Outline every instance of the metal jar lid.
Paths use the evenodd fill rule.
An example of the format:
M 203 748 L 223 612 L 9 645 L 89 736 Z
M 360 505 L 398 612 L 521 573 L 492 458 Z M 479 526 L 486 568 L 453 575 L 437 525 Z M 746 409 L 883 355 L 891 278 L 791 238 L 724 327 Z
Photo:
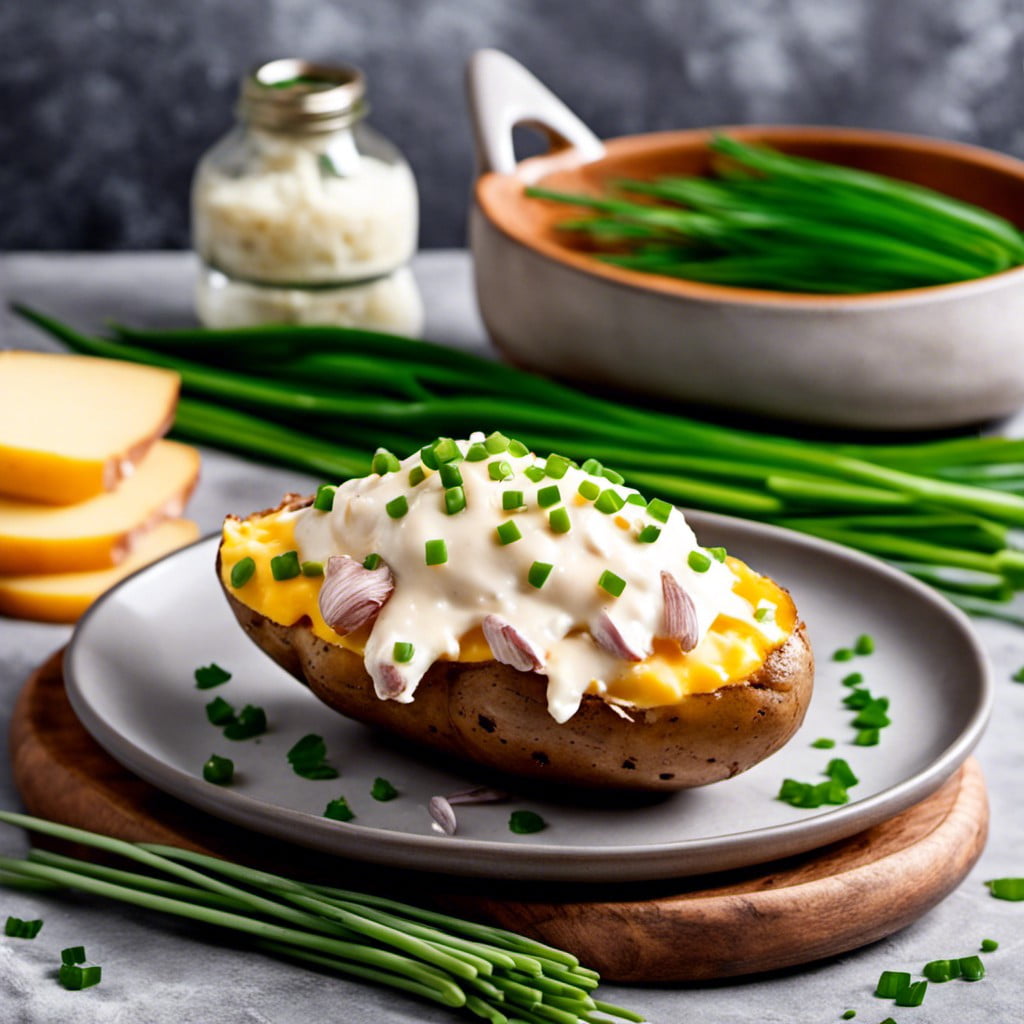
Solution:
M 327 65 L 286 57 L 257 66 L 243 81 L 238 110 L 240 118 L 255 126 L 272 131 L 300 134 L 330 132 L 352 125 L 366 115 L 365 79 L 361 70 L 351 65 Z

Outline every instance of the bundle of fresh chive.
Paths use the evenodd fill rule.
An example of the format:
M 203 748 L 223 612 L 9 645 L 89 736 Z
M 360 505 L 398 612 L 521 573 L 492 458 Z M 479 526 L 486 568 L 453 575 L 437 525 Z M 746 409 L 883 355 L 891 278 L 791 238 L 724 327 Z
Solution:
M 593 216 L 565 220 L 558 227 L 585 236 L 599 259 L 627 268 L 717 284 L 793 292 L 864 293 L 937 285 L 978 278 L 1024 263 L 1024 238 L 1013 224 L 985 210 L 922 187 L 864 171 L 788 155 L 717 135 L 709 147 L 721 159 L 714 178 L 663 177 L 653 181 L 622 180 L 612 183 L 616 196 L 596 197 L 532 187 L 525 194 L 593 210 Z
M 648 497 L 783 525 L 881 556 L 941 590 L 970 611 L 1024 623 L 1004 606 L 1024 584 L 1024 551 L 1014 546 L 1012 529 L 1024 527 L 1024 440 L 970 437 L 902 445 L 858 445 L 814 442 L 741 430 L 596 397 L 563 384 L 441 346 L 394 336 L 341 328 L 272 326 L 239 330 L 145 331 L 115 326 L 113 338 L 88 337 L 46 316 L 20 307 L 19 312 L 78 352 L 172 368 L 181 375 L 184 393 L 174 427 L 179 436 L 304 470 L 334 481 L 370 472 L 373 451 L 379 445 L 405 456 L 434 435 L 466 436 L 472 430 L 497 428 L 543 454 L 557 452 L 578 462 L 593 457 L 615 468 Z
M 42 850 L 31 850 L 27 859 L 0 857 L 0 885 L 32 889 L 73 889 L 185 918 L 246 936 L 257 948 L 338 974 L 392 987 L 449 1007 L 462 1008 L 494 1024 L 601 1024 L 612 1019 L 643 1021 L 642 1016 L 593 998 L 600 977 L 566 952 L 498 928 L 481 925 L 373 895 L 293 880 L 228 861 L 175 847 L 132 843 L 22 814 L 0 811 L 0 821 L 142 864 L 146 873 L 115 868 Z

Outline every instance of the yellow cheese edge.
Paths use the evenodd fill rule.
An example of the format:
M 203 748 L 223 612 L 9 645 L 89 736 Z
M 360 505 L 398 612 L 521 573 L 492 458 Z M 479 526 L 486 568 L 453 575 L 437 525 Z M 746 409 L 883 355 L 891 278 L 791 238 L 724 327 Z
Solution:
M 747 679 L 762 666 L 769 653 L 786 641 L 770 644 L 747 623 L 720 614 L 697 650 L 683 654 L 674 643 L 657 641 L 654 653 L 642 662 L 626 667 L 619 677 L 609 682 L 602 696 L 640 708 L 672 706 L 689 694 L 710 692 Z M 282 582 L 272 579 L 269 560 L 295 548 L 293 524 L 276 512 L 264 516 L 242 520 L 230 517 L 225 521 L 220 552 L 220 576 L 224 587 L 243 603 L 275 622 L 290 627 L 305 618 L 320 639 L 362 655 L 367 634 L 365 630 L 343 637 L 334 632 L 321 617 L 317 601 L 322 579 L 299 576 Z M 768 578 L 760 575 L 736 558 L 726 560 L 738 579 L 733 589 L 755 607 L 762 601 L 775 605 L 775 622 L 788 638 L 797 625 L 796 609 L 788 593 Z M 489 660 L 493 656 L 480 629 L 463 636 L 457 660 L 468 662 Z M 240 588 L 231 587 L 231 569 L 244 558 L 252 558 L 257 568 L 248 582 Z
M 161 524 L 145 535 L 130 556 L 115 567 L 91 572 L 17 576 L 0 576 L 0 614 L 43 622 L 74 623 L 96 599 L 127 576 L 169 553 L 195 541 L 199 536 L 198 524 L 189 520 L 175 519 Z

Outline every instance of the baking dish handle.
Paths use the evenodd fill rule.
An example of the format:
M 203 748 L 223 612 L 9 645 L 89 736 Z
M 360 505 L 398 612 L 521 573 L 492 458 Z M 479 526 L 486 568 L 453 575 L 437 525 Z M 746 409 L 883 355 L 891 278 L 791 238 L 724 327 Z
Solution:
M 511 175 L 516 167 L 512 131 L 517 125 L 525 124 L 538 130 L 548 138 L 552 151 L 569 147 L 575 148 L 586 162 L 600 158 L 605 153 L 601 141 L 567 106 L 522 65 L 505 53 L 494 49 L 482 49 L 472 55 L 467 66 L 467 93 L 475 141 L 478 174 L 493 172 Z

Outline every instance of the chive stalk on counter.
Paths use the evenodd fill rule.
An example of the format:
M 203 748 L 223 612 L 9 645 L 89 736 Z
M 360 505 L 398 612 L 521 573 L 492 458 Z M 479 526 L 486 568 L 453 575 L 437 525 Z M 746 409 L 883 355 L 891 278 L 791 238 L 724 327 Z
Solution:
M 927 582 L 970 612 L 1021 622 L 1018 611 L 1004 606 L 1024 584 L 1024 552 L 1014 544 L 1014 530 L 1024 526 L 1024 441 L 993 437 L 962 437 L 896 445 L 812 441 L 743 430 L 597 396 L 550 379 L 427 342 L 347 328 L 271 326 L 244 329 L 148 331 L 116 326 L 111 337 L 91 337 L 40 313 L 16 306 L 20 314 L 77 352 L 167 367 L 181 373 L 183 391 L 174 426 L 177 436 L 317 474 L 334 482 L 368 473 L 382 449 L 401 457 L 422 446 L 425 436 L 455 436 L 493 425 L 544 455 L 555 452 L 549 477 L 568 459 L 616 466 L 628 483 L 654 499 L 652 515 L 670 502 L 779 524 L 874 554 Z M 481 443 L 466 458 L 491 461 L 500 475 L 510 440 L 504 450 L 491 452 Z M 550 527 L 563 533 L 573 527 L 567 509 L 556 506 Z M 320 372 L 314 385 L 296 371 L 312 361 Z

